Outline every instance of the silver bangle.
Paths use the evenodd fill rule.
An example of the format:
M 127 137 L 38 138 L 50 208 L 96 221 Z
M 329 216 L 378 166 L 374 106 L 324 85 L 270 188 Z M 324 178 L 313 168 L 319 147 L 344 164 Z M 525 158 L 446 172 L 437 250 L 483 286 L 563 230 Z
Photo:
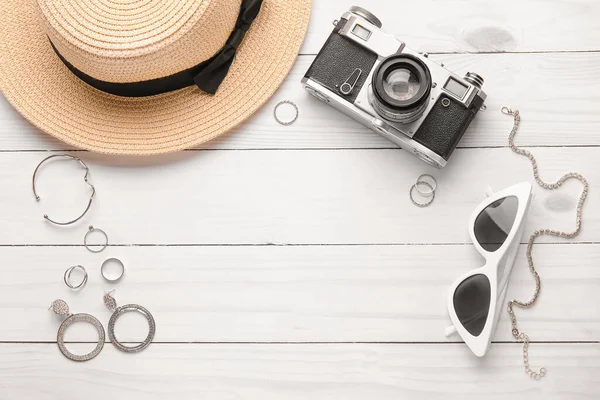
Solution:
M 106 233 L 102 230 L 94 227 L 90 225 L 89 228 L 84 237 L 84 245 L 87 250 L 93 253 L 99 253 L 106 249 L 108 245 L 108 237 Z M 105 243 L 99 246 L 103 246 L 98 250 L 95 250 L 90 247 L 87 242 L 88 237 L 92 232 L 97 232 L 101 233 L 104 237 L 105 239 Z M 94 246 L 98 246 L 96 245 L 91 245 Z
M 298 118 L 299 116 L 299 110 L 297 105 L 293 102 L 289 100 L 285 100 L 280 102 L 275 106 L 273 114 L 276 121 L 280 124 L 286 126 L 293 124 Z M 283 121 L 278 117 L 277 113 L 279 108 L 284 104 L 288 104 L 295 108 L 295 115 L 293 119 L 288 121 Z
M 108 258 L 102 263 L 101 270 L 102 277 L 108 282 L 111 283 L 115 283 L 119 281 L 123 276 L 125 271 L 125 269 L 124 265 L 122 261 L 116 258 Z M 109 277 L 106 270 L 107 265 L 108 265 L 113 262 L 120 266 L 120 273 L 114 278 Z
M 76 265 L 69 268 L 65 271 L 64 276 L 64 282 L 70 289 L 74 290 L 78 290 L 83 288 L 86 284 L 88 280 L 88 276 L 87 272 L 84 267 L 80 265 Z M 71 282 L 71 276 L 72 272 L 76 269 L 80 269 L 83 273 L 84 275 L 82 280 L 79 284 L 75 285 Z
M 413 191 L 418 188 L 416 182 L 411 188 L 409 194 L 410 199 L 413 204 L 418 207 L 424 208 L 428 206 L 434 201 L 435 197 L 435 191 L 433 190 L 433 186 L 427 182 L 423 181 L 419 181 L 419 183 L 428 187 L 431 189 L 431 197 L 428 201 L 424 203 L 420 203 L 415 200 L 413 196 Z
M 40 162 L 35 169 L 32 178 L 32 185 L 33 193 L 37 202 L 42 198 L 38 195 L 35 184 L 36 184 L 36 175 L 42 164 L 49 160 L 53 158 L 59 157 L 63 157 L 68 159 L 77 161 L 85 170 L 84 180 L 86 184 L 90 187 L 92 191 L 86 208 L 80 216 L 72 220 L 65 222 L 61 222 L 51 219 L 46 213 L 43 218 L 52 223 L 56 225 L 63 226 L 70 225 L 78 221 L 84 217 L 90 209 L 94 199 L 96 191 L 95 187 L 89 182 L 89 169 L 87 165 L 78 157 L 73 156 L 66 154 L 56 154 L 47 157 Z

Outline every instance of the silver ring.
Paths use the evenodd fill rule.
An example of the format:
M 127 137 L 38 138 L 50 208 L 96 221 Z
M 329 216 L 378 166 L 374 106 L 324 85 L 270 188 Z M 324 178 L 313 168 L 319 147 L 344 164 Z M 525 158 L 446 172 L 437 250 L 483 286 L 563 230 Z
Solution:
M 90 224 L 88 232 L 85 234 L 84 239 L 84 245 L 87 250 L 93 253 L 99 253 L 106 249 L 108 245 L 108 237 L 106 233 L 103 230 L 92 227 Z M 88 236 L 94 232 L 100 232 L 105 238 L 105 242 L 99 250 L 95 250 L 90 247 L 87 242 Z M 95 246 L 97 245 L 93 245 L 91 246 Z
M 437 188 L 437 182 L 435 178 L 431 175 L 429 174 L 422 174 L 417 178 L 415 183 L 416 189 L 420 194 L 426 197 L 430 196 L 434 193 Z M 420 189 L 419 185 L 421 185 L 421 184 L 426 186 L 430 188 L 430 190 L 428 191 L 424 191 Z M 430 182 L 423 180 L 426 178 L 430 178 L 431 182 Z M 425 183 L 429 183 L 429 185 L 425 185 Z
M 428 201 L 424 203 L 420 203 L 415 200 L 413 196 L 413 191 L 417 188 L 417 184 L 413 185 L 410 190 L 409 195 L 411 201 L 415 206 L 423 208 L 428 206 L 434 201 L 435 197 L 435 191 L 433 190 L 433 186 L 427 182 L 423 181 L 420 181 L 420 183 L 430 188 L 432 192 L 431 197 Z
M 78 290 L 83 288 L 86 284 L 88 280 L 88 276 L 87 272 L 84 267 L 80 265 L 76 265 L 69 268 L 65 271 L 64 276 L 64 283 L 70 288 L 74 290 Z M 71 281 L 71 276 L 72 272 L 76 269 L 80 269 L 83 272 L 84 276 L 82 280 L 78 285 L 74 285 Z
M 275 106 L 273 114 L 276 121 L 280 124 L 286 126 L 293 124 L 298 118 L 299 116 L 299 110 L 297 106 L 294 102 L 287 100 L 285 100 L 280 102 Z M 283 121 L 278 117 L 277 112 L 280 106 L 285 105 L 283 104 L 288 104 L 293 106 L 295 110 L 295 115 L 293 119 L 289 121 Z
M 447 98 L 443 98 L 445 99 L 442 99 L 441 103 L 443 107 L 449 107 L 451 103 L 449 99 Z
M 99 354 L 103 348 L 105 340 L 105 332 L 103 327 L 99 320 L 88 314 L 81 313 L 68 316 L 61 324 L 57 333 L 57 344 L 62 354 L 67 358 L 73 361 L 83 362 L 91 360 Z M 92 325 L 96 328 L 98 335 L 98 341 L 95 349 L 88 353 L 83 355 L 78 355 L 74 354 L 67 349 L 64 342 L 64 336 L 68 327 L 77 322 L 86 322 Z
M 101 273 L 104 279 L 109 282 L 111 283 L 115 283 L 119 281 L 122 277 L 124 274 L 125 269 L 122 261 L 116 258 L 107 258 L 102 264 L 101 269 Z M 120 274 L 115 278 L 109 278 L 106 273 L 105 268 L 110 262 L 116 262 L 120 267 Z
M 111 315 L 108 326 L 108 335 L 110 340 L 117 349 L 123 352 L 132 353 L 136 353 L 142 351 L 151 344 L 155 334 L 156 326 L 154 319 L 150 312 L 142 306 L 135 304 L 130 304 L 122 306 L 115 309 L 114 313 Z M 119 342 L 115 336 L 114 329 L 115 324 L 119 317 L 128 312 L 137 312 L 143 315 L 147 320 L 149 327 L 149 332 L 145 340 L 141 344 L 132 347 L 126 346 Z

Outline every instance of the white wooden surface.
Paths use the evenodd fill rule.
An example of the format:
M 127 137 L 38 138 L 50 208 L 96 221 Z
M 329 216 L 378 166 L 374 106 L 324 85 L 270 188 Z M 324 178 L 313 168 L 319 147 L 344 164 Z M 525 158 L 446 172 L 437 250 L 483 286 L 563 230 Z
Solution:
M 90 215 L 74 228 L 58 229 L 41 220 L 43 213 L 66 217 L 85 203 L 86 194 L 79 171 L 62 162 L 40 172 L 41 203 L 34 202 L 29 179 L 35 165 L 51 151 L 72 149 L 31 127 L 0 96 L 0 399 L 233 399 L 507 399 L 594 399 L 600 397 L 600 212 L 598 208 L 600 177 L 600 23 L 600 3 L 593 1 L 469 0 L 402 2 L 372 0 L 364 5 L 380 16 L 386 29 L 460 74 L 474 69 L 485 77 L 489 111 L 478 115 L 445 171 L 433 170 L 361 126 L 307 96 L 298 83 L 331 29 L 331 22 L 355 2 L 348 0 L 315 0 L 311 26 L 297 64 L 277 95 L 256 116 L 232 133 L 199 149 L 155 158 L 115 158 L 77 152 L 90 166 L 99 195 Z M 544 284 L 538 306 L 517 313 L 523 330 L 530 334 L 532 364 L 548 368 L 548 377 L 539 383 L 526 377 L 521 368 L 521 345 L 513 343 L 507 315 L 503 313 L 490 351 L 484 360 L 475 359 L 457 338 L 445 339 L 447 286 L 460 274 L 483 263 L 470 244 L 465 225 L 472 208 L 482 199 L 487 184 L 499 189 L 532 177 L 529 163 L 506 148 L 511 119 L 498 112 L 505 103 L 520 108 L 524 118 L 517 142 L 534 148 L 544 179 L 551 180 L 572 169 L 586 174 L 591 184 L 582 233 L 576 241 L 546 240 L 533 252 Z M 102 291 L 110 289 L 99 276 L 99 264 L 108 256 L 122 257 L 127 267 L 126 277 L 116 286 L 119 303 L 137 302 L 152 310 L 157 322 L 156 343 L 139 355 L 120 354 L 108 343 L 100 356 L 88 363 L 76 364 L 62 358 L 54 342 L 59 320 L 46 310 L 52 299 L 65 298 L 75 312 L 90 312 L 106 324 L 110 314 L 102 305 Z M 537 228 L 572 228 L 579 187 L 575 182 L 552 194 L 536 189 L 526 234 Z M 424 210 L 411 206 L 406 193 L 416 175 L 432 171 L 440 183 L 434 206 Z M 526 268 L 523 244 L 513 274 L 508 296 L 526 299 L 534 286 Z M 88 253 L 80 244 L 89 223 L 108 231 L 112 246 L 99 256 Z M 300 106 L 301 118 L 292 127 L 281 127 L 272 120 L 272 106 L 282 99 L 292 99 Z M 84 264 L 90 273 L 89 285 L 80 293 L 69 292 L 62 283 L 62 271 L 74 264 Z M 143 320 L 127 315 L 116 332 L 127 342 L 144 337 Z M 94 334 L 85 326 L 74 326 L 67 337 L 73 350 L 88 350 Z

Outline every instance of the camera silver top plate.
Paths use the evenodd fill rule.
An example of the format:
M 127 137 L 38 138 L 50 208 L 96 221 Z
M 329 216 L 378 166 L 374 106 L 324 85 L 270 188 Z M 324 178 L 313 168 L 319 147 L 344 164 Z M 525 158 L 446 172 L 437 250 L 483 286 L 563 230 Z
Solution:
M 367 20 L 358 15 L 351 12 L 345 12 L 342 17 L 348 21 L 338 33 L 356 42 L 360 45 L 368 48 L 383 58 L 401 52 L 405 44 L 392 35 L 382 31 Z M 356 34 L 357 24 L 360 28 L 359 31 L 366 30 L 370 32 L 366 41 L 361 35 Z

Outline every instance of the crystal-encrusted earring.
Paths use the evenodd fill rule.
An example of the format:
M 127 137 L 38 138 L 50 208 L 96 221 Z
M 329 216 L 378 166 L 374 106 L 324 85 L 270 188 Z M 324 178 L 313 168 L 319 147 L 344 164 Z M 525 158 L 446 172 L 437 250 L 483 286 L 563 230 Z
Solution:
M 51 304 L 50 309 L 56 314 L 66 318 L 59 327 L 57 335 L 57 343 L 60 350 L 65 357 L 71 360 L 81 362 L 91 360 L 99 354 L 103 348 L 105 340 L 105 332 L 103 327 L 99 320 L 88 314 L 83 313 L 75 314 L 71 314 L 67 304 L 64 300 L 58 299 Z M 82 355 L 77 355 L 70 352 L 66 347 L 64 343 L 64 336 L 67 329 L 73 324 L 79 322 L 87 322 L 95 327 L 98 333 L 98 340 L 95 349 L 89 353 Z
M 156 327 L 154 319 L 150 312 L 145 308 L 136 304 L 129 304 L 118 307 L 116 301 L 112 295 L 115 291 L 105 292 L 104 299 L 104 303 L 109 310 L 113 311 L 108 326 L 108 335 L 110 340 L 117 349 L 123 352 L 132 353 L 136 353 L 142 351 L 151 344 L 155 334 Z M 115 338 L 114 327 L 116 322 L 120 316 L 128 312 L 137 312 L 143 315 L 147 320 L 149 327 L 149 332 L 145 340 L 141 344 L 132 347 L 124 345 Z

